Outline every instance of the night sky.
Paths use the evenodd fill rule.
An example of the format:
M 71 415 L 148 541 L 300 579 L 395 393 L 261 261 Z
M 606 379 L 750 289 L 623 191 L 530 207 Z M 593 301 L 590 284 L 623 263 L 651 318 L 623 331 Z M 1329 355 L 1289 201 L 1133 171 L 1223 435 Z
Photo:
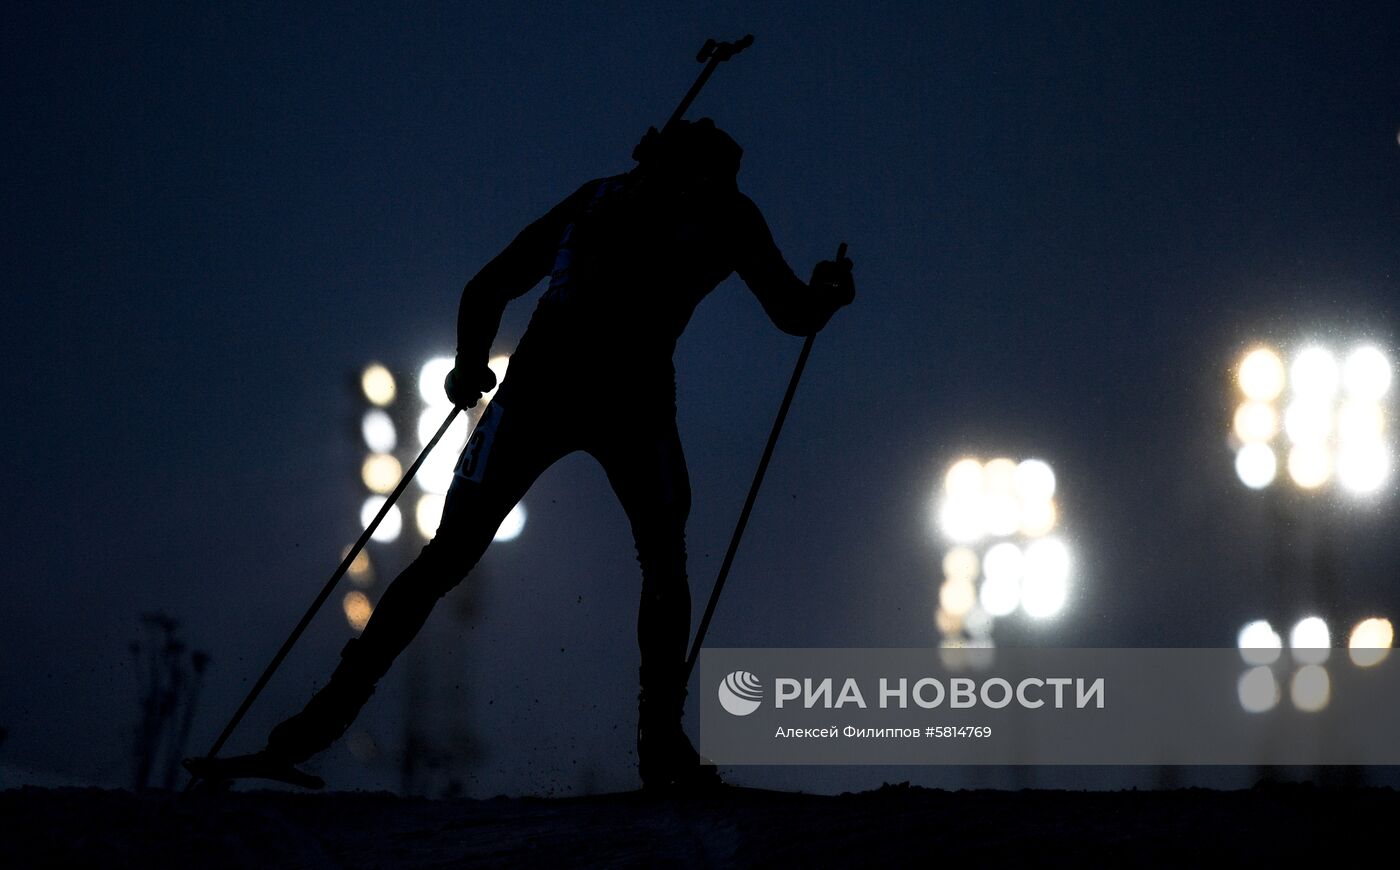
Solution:
M 719 71 L 690 114 L 711 116 L 746 149 L 740 178 L 799 276 L 848 241 L 859 295 L 820 335 L 709 639 L 716 646 L 930 646 L 942 545 L 930 518 L 943 467 L 962 454 L 1043 457 L 1055 466 L 1075 570 L 1069 608 L 1053 622 L 1008 627 L 1007 643 L 1072 646 L 1225 646 L 1266 605 L 1264 498 L 1239 485 L 1228 440 L 1233 364 L 1250 342 L 1371 339 L 1395 356 L 1400 281 L 1400 13 L 1393 4 L 1103 4 L 724 4 L 708 10 L 640 4 L 335 6 L 146 4 L 143 8 L 9 3 L 0 24 L 3 118 L 3 523 L 4 631 L 0 633 L 0 781 L 125 783 L 138 685 L 126 648 L 144 611 L 165 610 L 213 661 L 190 748 L 206 747 L 361 528 L 355 372 L 373 358 L 410 373 L 428 355 L 452 352 L 460 287 L 525 225 L 587 179 L 623 171 L 640 133 L 664 120 L 699 69 L 692 59 L 702 40 L 756 34 L 755 46 Z M 478 749 L 467 793 L 632 788 L 638 575 L 626 522 L 596 464 L 579 454 L 554 467 L 530 493 L 525 534 L 486 555 L 471 620 L 436 614 L 422 656 L 442 685 L 435 702 L 465 717 Z M 677 350 L 680 418 L 695 494 L 688 539 L 697 618 L 802 341 L 775 330 L 743 283 L 731 277 L 702 304 Z M 1394 483 L 1362 507 L 1320 498 L 1336 530 L 1347 614 L 1400 616 L 1400 548 Z M 350 632 L 333 599 L 230 745 L 249 751 L 324 678 Z M 359 725 L 386 753 L 364 764 L 339 745 L 320 767 L 339 786 L 393 787 L 403 704 L 398 673 L 388 680 Z M 831 772 L 752 770 L 734 778 L 757 784 L 834 788 Z M 534 293 L 509 308 L 495 350 L 511 350 L 534 304 Z M 852 770 L 838 785 L 876 786 L 890 771 Z M 628 397 L 598 382 L 597 414 Z M 947 772 L 914 770 L 897 777 L 949 783 Z

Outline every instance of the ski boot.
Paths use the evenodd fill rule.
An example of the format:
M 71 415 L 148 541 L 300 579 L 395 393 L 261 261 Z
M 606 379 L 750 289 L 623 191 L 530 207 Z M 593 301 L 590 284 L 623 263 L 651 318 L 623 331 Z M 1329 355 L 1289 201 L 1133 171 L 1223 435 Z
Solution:
M 371 673 L 357 654 L 357 639 L 351 639 L 341 653 L 341 660 L 327 684 L 315 693 L 303 710 L 274 727 L 269 736 L 267 746 L 261 753 L 289 765 L 301 763 L 327 748 L 342 736 L 374 692 L 378 674 Z
M 724 785 L 716 767 L 700 757 L 681 727 L 686 689 L 679 679 L 653 680 L 643 668 L 637 732 L 638 769 L 645 791 L 657 793 L 690 794 L 715 790 Z

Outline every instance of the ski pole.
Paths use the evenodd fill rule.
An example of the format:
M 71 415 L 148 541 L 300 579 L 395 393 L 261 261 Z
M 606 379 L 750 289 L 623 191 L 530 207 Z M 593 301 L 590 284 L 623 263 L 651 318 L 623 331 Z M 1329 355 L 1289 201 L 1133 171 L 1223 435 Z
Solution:
M 814 333 L 806 337 L 782 401 L 725 555 L 686 661 L 685 675 L 687 682 L 693 671 L 723 588 L 780 434 L 816 337 Z M 838 248 L 837 263 L 843 258 L 848 247 L 843 241 Z
M 462 410 L 460 406 L 456 405 L 412 464 L 402 476 L 400 481 L 342 561 L 264 671 L 207 753 L 207 757 L 212 758 L 216 756 L 273 675 L 373 534 L 383 519 L 409 484 L 421 465 Z
M 678 123 L 719 64 L 725 62 L 751 45 L 754 39 L 751 33 L 735 42 L 717 42 L 713 39 L 708 39 L 697 54 L 696 58 L 697 62 L 707 62 L 704 68 L 663 127 L 663 132 L 669 131 Z

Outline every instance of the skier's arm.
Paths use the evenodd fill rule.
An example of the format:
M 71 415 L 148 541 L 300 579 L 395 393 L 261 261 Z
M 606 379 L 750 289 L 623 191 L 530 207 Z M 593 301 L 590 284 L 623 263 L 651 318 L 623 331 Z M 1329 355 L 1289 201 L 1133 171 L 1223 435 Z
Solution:
M 464 362 L 479 359 L 484 364 L 507 303 L 528 291 L 550 273 L 562 234 L 575 215 L 580 198 L 591 190 L 591 181 L 522 230 L 503 251 L 484 266 L 463 288 L 457 319 L 458 355 Z
M 589 195 L 596 182 L 590 182 L 522 230 L 505 249 L 489 262 L 464 286 L 458 308 L 456 365 L 448 380 L 447 389 L 451 400 L 466 407 L 474 405 L 482 393 L 495 386 L 495 379 L 486 364 L 507 303 L 527 292 L 550 273 L 562 234 L 578 212 L 581 199 Z
M 825 261 L 816 265 L 811 283 L 801 281 L 792 270 L 777 247 L 770 230 L 758 207 L 745 195 L 739 193 L 734 238 L 736 261 L 735 270 L 754 293 L 775 325 L 788 334 L 806 336 L 821 330 L 837 309 L 853 300 L 854 287 L 850 272 L 850 260 L 843 258 L 837 262 Z

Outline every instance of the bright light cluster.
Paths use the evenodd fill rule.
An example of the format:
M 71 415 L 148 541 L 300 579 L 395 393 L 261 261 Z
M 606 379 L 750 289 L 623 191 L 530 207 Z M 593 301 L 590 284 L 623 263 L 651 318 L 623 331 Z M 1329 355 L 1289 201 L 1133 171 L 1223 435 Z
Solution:
M 421 403 L 416 423 L 416 442 L 402 445 L 391 411 L 400 392 L 391 372 L 379 362 L 367 366 L 359 379 L 364 397 L 372 406 L 364 415 L 361 428 L 365 444 L 370 452 L 361 465 L 361 479 L 371 495 L 361 508 L 362 522 L 367 525 L 399 482 L 405 466 L 430 441 L 453 408 L 443 385 L 455 362 L 452 357 L 440 356 L 429 359 L 419 370 L 417 385 Z M 446 493 L 452 482 L 456 461 L 470 433 L 472 422 L 496 393 L 495 388 L 484 395 L 481 403 L 468 414 L 459 414 L 420 467 L 414 478 L 421 492 L 413 513 L 414 525 L 421 539 L 432 539 L 441 520 Z M 384 543 L 398 540 L 405 520 L 397 505 L 392 507 L 371 540 Z M 524 507 L 517 506 L 503 523 L 496 540 L 511 540 L 519 535 L 524 526 Z M 499 383 L 505 376 L 509 357 L 500 354 L 488 362 Z M 403 446 L 405 457 L 394 455 Z
M 470 427 L 467 414 L 459 414 L 432 452 L 426 457 L 415 478 L 417 485 L 426 495 L 439 497 L 425 508 L 421 502 L 417 512 L 418 528 L 424 538 L 431 538 L 441 514 L 441 498 L 448 490 L 452 482 L 457 458 L 466 442 Z M 421 450 L 433 437 L 453 408 L 444 390 L 445 379 L 454 366 L 453 357 L 443 356 L 428 360 L 421 368 L 418 382 L 419 394 L 423 403 L 418 416 L 416 431 L 416 449 Z M 433 505 L 438 509 L 434 518 Z
M 1056 478 L 1050 466 L 1039 458 L 1018 462 L 1003 457 L 984 462 L 972 457 L 954 462 L 947 470 L 936 509 L 938 527 L 953 546 L 945 552 L 935 623 L 946 644 L 988 642 L 994 620 L 1021 611 L 1032 618 L 1047 618 L 1059 612 L 1067 600 L 1071 561 L 1069 550 L 1060 538 L 1049 534 L 1057 527 Z
M 1330 657 L 1331 633 L 1322 617 L 1310 616 L 1299 620 L 1288 633 L 1288 645 L 1295 668 L 1289 681 L 1288 695 L 1294 707 L 1303 712 L 1320 712 L 1330 703 L 1331 683 L 1325 664 Z M 1283 639 L 1267 620 L 1255 620 L 1242 627 L 1237 641 L 1242 660 L 1248 667 L 1238 682 L 1237 689 L 1241 705 L 1247 712 L 1260 713 L 1273 709 L 1283 698 L 1283 689 L 1272 668 L 1282 657 Z M 1372 667 L 1388 657 L 1394 638 L 1393 627 L 1388 619 L 1373 617 L 1358 622 L 1349 635 L 1348 648 L 1350 659 L 1357 667 Z
M 1233 415 L 1233 439 L 1236 445 L 1235 469 L 1241 481 L 1252 490 L 1268 488 L 1284 470 L 1293 483 L 1303 490 L 1316 490 L 1333 483 L 1352 495 L 1368 495 L 1379 491 L 1389 478 L 1391 468 L 1386 401 L 1392 380 L 1391 364 L 1380 349 L 1370 344 L 1357 346 L 1341 359 L 1319 343 L 1301 347 L 1287 364 L 1276 350 L 1261 346 L 1248 351 L 1236 370 L 1241 399 Z

